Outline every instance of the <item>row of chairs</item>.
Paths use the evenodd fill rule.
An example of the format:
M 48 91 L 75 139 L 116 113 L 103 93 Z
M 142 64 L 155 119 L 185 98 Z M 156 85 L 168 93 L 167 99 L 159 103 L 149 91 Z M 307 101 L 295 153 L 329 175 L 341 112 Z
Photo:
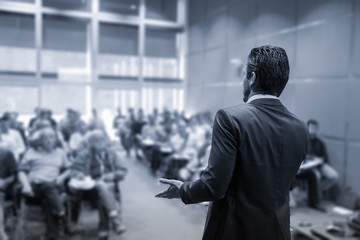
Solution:
M 5 201 L 4 211 L 5 217 L 5 228 L 11 239 L 20 240 L 39 239 L 39 237 L 44 231 L 44 225 L 45 217 L 41 203 L 41 199 L 33 197 L 26 196 L 21 193 L 21 187 L 19 184 L 15 184 L 13 188 L 14 195 Z M 81 215 L 76 217 L 78 220 L 77 224 L 80 226 L 77 230 L 76 234 L 80 236 L 81 239 L 86 239 L 92 229 L 87 229 L 85 225 L 83 216 L 81 216 L 83 211 L 99 207 L 91 201 L 92 196 L 82 199 L 78 206 L 73 206 L 73 202 L 68 191 L 64 191 L 61 195 L 63 204 L 64 204 L 66 211 L 66 217 L 68 222 L 74 222 L 74 215 Z M 119 192 L 118 201 L 120 211 L 121 209 L 121 197 Z M 79 212 L 76 214 L 74 213 L 74 209 Z

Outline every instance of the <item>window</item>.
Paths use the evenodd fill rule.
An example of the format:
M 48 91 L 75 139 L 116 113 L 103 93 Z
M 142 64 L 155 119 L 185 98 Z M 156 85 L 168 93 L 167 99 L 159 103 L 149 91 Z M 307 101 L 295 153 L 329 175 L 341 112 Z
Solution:
M 86 86 L 79 85 L 65 84 L 61 85 L 55 84 L 43 84 L 41 87 L 41 106 L 48 108 L 53 110 L 54 114 L 64 114 L 67 108 L 71 108 L 81 112 L 82 113 L 86 113 L 86 102 L 87 96 Z
M 99 77 L 101 79 L 111 79 L 115 80 L 118 79 L 137 80 L 139 73 L 138 43 L 138 28 L 136 27 L 123 25 L 109 24 L 102 23 L 100 26 L 99 47 L 98 65 Z
M 35 0 L 6 0 L 10 2 L 14 2 L 29 3 L 34 3 Z
M 149 81 L 168 80 L 179 80 L 179 69 L 177 55 L 177 32 L 173 30 L 149 28 L 146 29 L 145 50 L 145 55 L 143 67 L 144 74 L 145 80 Z
M 29 15 L 11 14 L 0 12 L 0 30 L 1 34 L 0 41 L 0 56 L 7 56 L 0 58 L 0 75 L 20 75 L 24 76 L 31 75 L 35 75 L 36 69 L 36 59 L 35 40 L 34 21 L 34 17 Z
M 128 15 L 138 15 L 139 13 L 139 0 L 100 0 L 100 11 L 112 13 Z
M 43 2 L 43 6 L 66 10 L 72 10 L 89 11 L 90 9 L 91 0 L 42 0 Z
M 46 78 L 55 78 L 61 80 L 86 81 L 90 65 L 87 59 L 87 22 L 65 18 L 45 16 L 43 22 L 43 39 L 42 62 L 42 76 Z
M 2 113 L 6 111 L 16 111 L 22 114 L 32 114 L 35 107 L 38 106 L 38 87 L 10 86 L 0 86 L 0 112 Z
M 176 21 L 177 19 L 177 0 L 146 0 L 146 18 L 151 19 L 161 20 Z
M 161 111 L 165 108 L 170 110 L 174 110 L 183 111 L 184 107 L 183 103 L 184 99 L 184 92 L 183 88 L 169 88 L 149 87 L 144 87 L 142 90 L 142 107 L 144 111 L 148 113 L 152 112 L 155 107 Z

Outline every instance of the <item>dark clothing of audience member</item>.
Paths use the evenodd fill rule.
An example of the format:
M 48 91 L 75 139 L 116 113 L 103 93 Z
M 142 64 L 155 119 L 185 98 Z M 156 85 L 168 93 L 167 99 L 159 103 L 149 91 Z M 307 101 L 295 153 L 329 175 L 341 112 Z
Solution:
M 309 148 L 308 155 L 311 156 L 321 157 L 323 159 L 324 163 L 329 163 L 326 149 L 324 142 L 316 136 L 314 136 L 314 137 L 310 139 L 310 143 Z
M 4 205 L 6 200 L 9 199 L 15 200 L 13 199 L 13 184 L 15 181 L 17 169 L 16 166 L 16 162 L 14 157 L 11 151 L 1 148 L 0 149 L 0 204 L 0 239 L 7 239 L 7 236 L 5 232 L 4 225 Z
M 122 109 L 118 108 L 118 113 L 115 117 L 113 121 L 113 128 L 115 129 L 119 129 L 120 125 L 120 121 L 125 119 L 125 118 L 124 114 L 123 116 L 121 110 Z
M 1 179 L 0 190 L 2 192 L 7 192 L 7 191 L 13 182 L 14 181 L 6 182 L 8 183 L 3 183 L 4 180 L 10 177 L 15 177 L 16 175 L 17 170 L 16 163 L 15 159 L 11 151 L 8 150 L 3 148 L 0 148 L 0 181 Z
M 310 143 L 308 153 L 304 163 L 316 160 L 320 163 L 313 167 L 305 170 L 306 171 L 300 171 L 297 177 L 298 178 L 306 179 L 308 183 L 308 206 L 322 210 L 323 210 L 321 206 L 318 206 L 323 198 L 323 193 L 329 190 L 336 185 L 337 181 L 339 177 L 335 169 L 331 166 L 330 166 L 326 149 L 324 142 L 319 138 L 317 137 L 317 133 L 319 126 L 318 121 L 310 119 L 308 122 L 309 131 L 310 135 Z

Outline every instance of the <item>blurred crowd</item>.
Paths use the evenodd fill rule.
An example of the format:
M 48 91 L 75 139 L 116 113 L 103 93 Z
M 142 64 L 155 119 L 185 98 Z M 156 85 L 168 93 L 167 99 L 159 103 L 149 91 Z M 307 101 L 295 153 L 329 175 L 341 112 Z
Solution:
M 172 112 L 165 109 L 161 114 L 155 108 L 151 114 L 145 117 L 142 109 L 139 109 L 136 114 L 133 109 L 129 109 L 126 117 L 119 112 L 114 121 L 113 126 L 117 129 L 121 144 L 129 156 L 132 152 L 137 159 L 141 160 L 149 166 L 153 175 L 159 177 L 178 179 L 185 181 L 193 180 L 197 178 L 206 167 L 211 145 L 212 124 L 213 120 L 210 112 L 204 112 L 198 113 L 192 116 L 185 116 L 185 113 Z
M 14 214 L 21 207 L 34 204 L 42 207 L 45 219 L 46 228 L 45 239 L 56 239 L 67 234 L 72 234 L 79 219 L 80 211 L 83 202 L 87 201 L 99 211 L 99 239 L 107 239 L 111 230 L 119 234 L 125 230 L 121 217 L 121 204 L 120 183 L 125 177 L 127 170 L 121 158 L 111 142 L 105 130 L 104 123 L 97 115 L 97 110 L 93 110 L 91 119 L 87 122 L 83 121 L 79 112 L 69 108 L 65 117 L 57 123 L 53 117 L 50 109 L 36 108 L 34 117 L 30 119 L 28 126 L 18 120 L 18 114 L 14 112 L 5 112 L 0 120 L 0 240 L 8 239 L 6 231 L 6 215 L 8 206 L 15 208 Z
M 156 109 L 146 116 L 142 109 L 129 108 L 125 115 L 119 108 L 112 124 L 113 129 L 120 142 L 112 141 L 107 132 L 103 120 L 99 117 L 96 109 L 92 109 L 92 116 L 88 121 L 84 121 L 79 112 L 68 108 L 64 118 L 57 122 L 53 117 L 50 109 L 36 108 L 35 115 L 29 121 L 27 126 L 19 120 L 17 112 L 5 112 L 0 119 L 0 240 L 8 239 L 5 227 L 8 205 L 16 209 L 35 203 L 42 207 L 45 217 L 46 228 L 45 239 L 57 239 L 63 235 L 75 233 L 84 201 L 99 211 L 99 239 L 108 239 L 110 232 L 121 233 L 126 230 L 121 217 L 121 193 L 120 182 L 125 178 L 127 171 L 125 159 L 135 159 L 148 167 L 153 176 L 190 181 L 198 179 L 207 166 L 211 148 L 212 128 L 213 118 L 210 112 L 202 112 L 189 116 L 178 112 L 165 109 L 161 112 Z M 325 143 L 316 135 L 320 124 L 315 120 L 309 120 L 310 144 L 309 152 L 300 169 L 290 193 L 290 205 L 296 206 L 296 192 L 302 186 L 301 182 L 306 182 L 308 194 L 308 206 L 321 209 L 321 202 L 338 181 L 338 174 L 329 163 Z
M 35 114 L 29 121 L 27 125 L 20 121 L 16 112 L 5 112 L 0 119 L 0 199 L 0 240 L 8 239 L 6 231 L 7 206 L 17 209 L 32 204 L 42 207 L 45 218 L 46 228 L 45 239 L 57 239 L 63 235 L 75 233 L 80 214 L 84 202 L 88 202 L 90 206 L 97 209 L 99 213 L 99 239 L 107 239 L 112 231 L 119 234 L 126 230 L 122 222 L 121 213 L 121 199 L 120 182 L 126 177 L 127 169 L 123 159 L 137 159 L 149 167 L 154 176 L 180 179 L 186 181 L 198 178 L 207 165 L 207 160 L 210 152 L 212 125 L 213 118 L 209 112 L 199 113 L 190 117 L 176 111 L 171 111 L 164 109 L 161 113 L 155 108 L 151 114 L 145 115 L 142 109 L 135 110 L 130 108 L 124 116 L 119 108 L 113 122 L 113 127 L 120 142 L 111 141 L 104 124 L 103 120 L 99 117 L 96 109 L 92 109 L 92 116 L 88 121 L 84 121 L 80 113 L 73 109 L 68 109 L 64 118 L 59 121 L 55 120 L 50 109 L 36 108 Z M 120 157 L 119 146 L 123 148 L 128 157 Z

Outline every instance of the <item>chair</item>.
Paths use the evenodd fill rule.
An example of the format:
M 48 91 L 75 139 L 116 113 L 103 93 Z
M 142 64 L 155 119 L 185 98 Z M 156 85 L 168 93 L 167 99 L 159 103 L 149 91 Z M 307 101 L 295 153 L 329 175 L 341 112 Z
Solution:
M 16 231 L 17 217 L 17 208 L 16 203 L 12 200 L 6 200 L 4 204 L 4 227 L 9 236 L 12 238 L 14 235 Z
M 39 232 L 43 233 L 45 230 L 44 226 L 45 218 L 42 205 L 40 198 L 32 197 L 21 195 L 20 200 L 20 210 L 18 216 L 18 220 L 16 226 L 15 240 L 26 240 L 35 235 L 39 236 Z M 70 202 L 68 199 L 66 194 L 62 194 L 62 198 L 66 208 L 67 212 L 66 217 L 69 217 L 70 211 Z M 37 239 L 39 238 L 34 238 Z

